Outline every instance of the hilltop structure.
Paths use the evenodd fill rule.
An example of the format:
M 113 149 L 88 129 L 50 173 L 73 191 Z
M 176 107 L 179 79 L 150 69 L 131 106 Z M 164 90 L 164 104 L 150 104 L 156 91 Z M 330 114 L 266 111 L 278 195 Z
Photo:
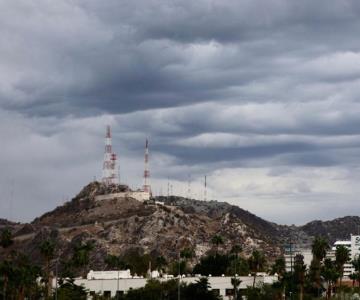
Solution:
M 114 185 L 119 185 L 120 183 L 119 166 L 116 153 L 113 150 L 112 143 L 112 139 L 111 128 L 109 125 L 106 127 L 105 146 L 105 151 L 104 155 L 103 168 L 102 181 L 105 185 L 109 186 Z M 144 178 L 144 182 L 143 189 L 139 189 L 135 191 L 128 189 L 118 192 L 114 193 L 110 193 L 96 196 L 94 201 L 99 201 L 116 199 L 123 198 L 133 198 L 139 201 L 143 201 L 150 200 L 151 196 L 151 187 L 149 183 L 150 173 L 148 164 L 149 162 L 149 152 L 148 141 L 146 138 L 145 149 L 145 159 Z

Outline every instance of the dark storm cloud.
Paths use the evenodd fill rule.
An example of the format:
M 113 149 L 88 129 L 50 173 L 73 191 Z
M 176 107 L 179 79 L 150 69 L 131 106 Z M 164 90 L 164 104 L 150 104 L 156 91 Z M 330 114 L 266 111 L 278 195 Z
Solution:
M 286 153 L 292 153 L 308 151 L 314 148 L 313 145 L 302 143 L 291 143 L 275 144 L 269 145 L 263 145 L 244 147 L 229 147 L 218 149 L 220 148 L 194 148 L 186 147 L 188 148 L 177 146 L 178 147 L 161 145 L 158 147 L 154 147 L 154 151 L 164 151 L 172 154 L 180 160 L 178 164 L 186 164 L 224 162 L 229 162 L 237 160 L 240 162 L 243 160 L 245 161 L 253 159 L 258 159 L 275 155 L 280 155 Z
M 290 1 L 286 0 L 198 1 L 118 1 L 114 0 L 36 1 L 15 0 L 10 2 L 0 2 L 0 66 L 0 116 L 2 120 L 0 138 L 9 142 L 3 148 L 0 179 L 6 182 L 17 176 L 22 186 L 35 186 L 32 197 L 40 199 L 32 208 L 34 217 L 45 200 L 40 182 L 55 175 L 57 186 L 47 185 L 45 193 L 47 198 L 54 192 L 61 199 L 61 190 L 69 188 L 72 192 L 95 175 L 101 159 L 103 127 L 108 122 L 114 127 L 114 143 L 119 153 L 127 179 L 138 184 L 133 178 L 141 174 L 144 138 L 150 137 L 154 176 L 158 180 L 171 176 L 182 181 L 190 171 L 195 177 L 220 171 L 229 183 L 232 178 L 241 178 L 231 170 L 241 167 L 247 169 L 260 168 L 263 187 L 249 184 L 243 188 L 256 194 L 293 195 L 292 199 L 302 199 L 304 193 L 318 190 L 310 183 L 319 179 L 320 191 L 309 199 L 318 199 L 331 192 L 331 171 L 313 175 L 307 168 L 334 169 L 334 174 L 357 173 L 360 149 L 360 41 L 356 38 L 360 31 L 360 3 L 356 1 Z M 280 174 L 278 168 L 305 168 L 289 180 L 288 173 L 282 173 L 284 183 L 277 183 L 282 187 L 272 192 L 267 189 L 274 173 Z M 218 195 L 231 198 L 238 191 L 218 184 Z M 341 183 L 349 202 L 356 193 L 350 184 Z M 35 161 L 38 165 L 35 177 L 20 171 L 31 166 Z M 67 179 L 69 170 L 81 174 L 73 183 Z M 18 203 L 23 203 L 27 193 L 23 192 Z M 52 175 L 54 166 L 59 174 Z M 343 176 L 351 183 L 351 176 Z M 47 209 L 54 203 L 47 203 Z
M 30 47 L 29 53 L 23 52 L 23 60 L 36 61 L 35 68 L 19 78 L 9 83 L 11 93 L 2 95 L 6 102 L 2 105 L 9 109 L 18 109 L 30 114 L 78 114 L 104 112 L 119 113 L 154 108 L 178 106 L 206 101 L 223 101 L 230 100 L 238 102 L 255 101 L 284 100 L 284 95 L 271 91 L 265 96 L 249 95 L 240 91 L 231 91 L 235 87 L 245 87 L 255 81 L 266 84 L 267 80 L 286 80 L 290 70 L 290 79 L 296 76 L 296 84 L 303 81 L 311 73 L 299 74 L 294 70 L 313 57 L 343 49 L 349 41 L 348 49 L 356 51 L 359 45 L 353 38 L 353 30 L 359 26 L 357 19 L 359 5 L 355 2 L 320 2 L 258 1 L 228 1 L 216 3 L 206 1 L 194 2 L 135 1 L 131 3 L 127 1 L 87 2 L 80 1 L 69 4 L 55 5 L 52 12 L 49 7 L 31 5 L 29 10 L 35 14 L 29 28 L 9 26 L 6 22 L 3 31 L 9 30 L 15 37 L 14 47 Z M 50 24 L 49 28 L 40 27 L 45 18 L 35 13 L 36 9 L 42 9 L 50 15 L 44 20 Z M 278 59 L 285 56 L 295 57 L 298 61 L 294 64 L 278 63 Z M 62 18 L 57 24 L 50 17 L 58 16 L 56 8 Z M 347 73 L 336 81 L 353 79 Z M 13 63 L 12 68 L 22 69 L 21 62 Z M 11 12 L 18 18 L 22 16 L 21 10 Z M 295 101 L 302 95 L 293 95 L 289 101 Z M 20 101 L 10 101 L 10 97 L 20 97 Z M 68 30 L 73 21 L 74 29 Z M 209 51 L 209 43 L 215 43 Z M 62 45 L 55 48 L 52 43 Z

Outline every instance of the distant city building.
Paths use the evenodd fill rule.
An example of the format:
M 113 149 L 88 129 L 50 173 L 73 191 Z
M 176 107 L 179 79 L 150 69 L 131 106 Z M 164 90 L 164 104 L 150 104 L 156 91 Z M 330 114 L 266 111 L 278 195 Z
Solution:
M 304 263 L 307 267 L 310 266 L 311 261 L 313 256 L 310 248 L 303 248 L 296 245 L 292 245 L 292 248 L 285 248 L 284 259 L 285 259 L 286 269 L 287 272 L 290 272 L 294 270 L 294 264 L 296 255 L 302 255 L 304 259 Z
M 335 255 L 336 247 L 342 245 L 346 247 L 350 250 L 350 262 L 349 262 L 344 265 L 344 276 L 348 276 L 353 273 L 355 272 L 355 270 L 352 265 L 351 262 L 353 260 L 360 255 L 360 236 L 358 235 L 351 235 L 351 236 L 350 240 L 344 241 L 336 241 L 333 246 L 331 252 L 332 256 L 328 256 L 334 260 L 335 260 Z
M 344 265 L 344 276 L 346 277 L 355 272 L 355 270 L 350 262 L 360 255 L 360 235 L 351 235 L 350 240 L 339 240 L 335 242 L 330 251 L 327 252 L 327 257 L 335 261 L 335 256 L 336 248 L 341 245 L 347 247 L 350 251 L 350 261 Z M 303 248 L 296 245 L 292 245 L 291 248 L 289 246 L 285 248 L 284 256 L 286 265 L 286 271 L 290 272 L 292 269 L 293 271 L 295 255 L 300 254 L 304 257 L 304 263 L 308 269 L 310 265 L 313 258 L 311 247 Z

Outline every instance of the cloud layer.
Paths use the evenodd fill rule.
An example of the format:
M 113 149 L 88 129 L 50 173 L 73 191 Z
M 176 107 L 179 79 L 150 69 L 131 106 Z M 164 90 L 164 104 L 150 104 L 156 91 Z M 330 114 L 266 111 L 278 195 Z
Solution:
M 209 196 L 231 202 L 273 221 L 299 224 L 315 218 L 327 219 L 348 214 L 359 214 L 360 206 L 357 202 L 360 158 L 360 105 L 358 99 L 360 88 L 360 43 L 356 37 L 360 29 L 360 4 L 356 1 L 287 1 L 283 0 L 201 1 L 100 1 L 65 0 L 56 2 L 15 0 L 10 2 L 0 0 L 0 106 L 1 128 L 0 185 L 1 191 L 0 216 L 20 220 L 29 220 L 63 202 L 100 173 L 104 125 L 113 125 L 115 147 L 120 157 L 122 180 L 135 187 L 141 186 L 143 145 L 145 137 L 150 137 L 152 182 L 155 193 L 166 193 L 168 177 L 175 193 L 186 195 L 189 175 L 191 175 L 193 197 L 203 198 L 202 180 L 206 173 L 209 179 Z

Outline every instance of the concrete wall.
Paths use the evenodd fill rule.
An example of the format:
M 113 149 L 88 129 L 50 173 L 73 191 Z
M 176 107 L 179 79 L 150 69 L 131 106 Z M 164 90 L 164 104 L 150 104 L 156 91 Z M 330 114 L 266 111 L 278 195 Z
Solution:
M 109 194 L 103 195 L 99 195 L 95 197 L 95 201 L 99 201 L 116 199 L 121 198 L 133 198 L 141 202 L 146 201 L 150 199 L 150 194 L 149 192 L 139 191 L 132 191 L 130 192 L 124 192 Z

